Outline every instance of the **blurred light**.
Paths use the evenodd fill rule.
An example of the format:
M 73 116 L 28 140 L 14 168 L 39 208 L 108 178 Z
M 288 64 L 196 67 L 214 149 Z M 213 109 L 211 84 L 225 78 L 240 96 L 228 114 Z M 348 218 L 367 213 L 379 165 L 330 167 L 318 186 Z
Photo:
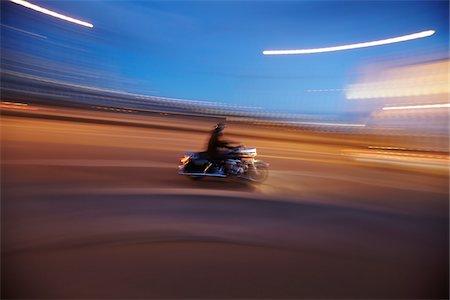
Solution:
M 9 105 L 25 106 L 29 106 L 27 104 L 23 103 L 15 102 L 3 101 L 1 102 L 0 103 L 0 104 Z
M 315 122 L 300 122 L 294 121 L 288 123 L 293 123 L 301 125 L 310 125 L 327 126 L 346 127 L 364 127 L 367 125 L 365 124 L 360 124 L 342 123 L 333 123 Z
M 185 156 L 179 160 L 181 161 L 180 162 L 184 164 L 185 163 L 190 159 L 190 156 Z
M 432 35 L 436 32 L 433 30 L 428 30 L 417 33 L 402 36 L 398 37 L 374 41 L 347 45 L 330 47 L 309 49 L 293 50 L 267 50 L 263 51 L 263 55 L 279 55 L 302 54 L 310 54 L 315 53 L 330 52 L 346 50 L 376 46 L 394 43 L 406 41 L 421 38 L 427 37 Z
M 409 109 L 418 109 L 437 108 L 446 108 L 450 107 L 450 103 L 446 103 L 444 104 L 436 104 L 422 105 L 404 106 L 386 107 L 381 108 L 384 110 L 390 110 Z
M 41 38 L 46 39 L 47 39 L 47 37 L 39 34 L 34 33 L 27 31 L 14 27 L 2 24 L 0 24 L 0 26 L 19 32 L 24 33 L 22 34 L 27 34 L 32 36 Z
M 84 26 L 92 28 L 93 26 L 92 24 L 70 17 L 57 13 L 47 9 L 41 7 L 22 0 L 9 0 L 12 2 L 23 6 L 34 10 L 54 17 L 59 18 L 66 21 L 78 24 Z
M 398 67 L 391 67 L 377 72 L 373 74 L 367 74 L 364 81 L 356 84 L 351 84 L 347 90 L 346 94 L 346 98 L 350 100 L 355 99 L 379 99 L 412 97 L 416 100 L 423 101 L 421 96 L 435 96 L 435 98 L 439 96 L 446 99 L 450 91 L 448 82 L 449 76 L 448 70 L 450 65 L 448 59 L 443 60 L 434 60 L 423 63 L 415 63 Z M 423 102 L 414 104 L 425 104 Z
M 23 110 L 28 110 L 32 111 L 39 110 L 41 109 L 34 107 L 29 107 L 28 104 L 21 103 L 15 102 L 1 101 L 0 104 L 0 108 L 3 109 Z

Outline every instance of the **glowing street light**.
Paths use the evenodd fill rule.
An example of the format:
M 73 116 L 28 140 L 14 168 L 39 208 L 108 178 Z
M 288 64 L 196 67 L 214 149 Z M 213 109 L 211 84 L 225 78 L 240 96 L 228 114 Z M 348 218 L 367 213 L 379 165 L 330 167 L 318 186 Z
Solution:
M 402 42 L 410 40 L 428 37 L 434 34 L 436 32 L 433 30 L 424 31 L 412 34 L 386 39 L 368 42 L 359 43 L 346 45 L 329 47 L 321 48 L 308 49 L 290 50 L 267 50 L 263 51 L 263 55 L 280 55 L 303 54 L 309 54 L 326 52 L 330 52 L 346 50 L 376 46 Z
M 22 0 L 9 0 L 12 2 L 23 6 L 42 13 L 61 19 L 70 22 L 78 24 L 84 26 L 88 27 L 93 28 L 93 24 L 86 22 L 70 17 L 63 15 L 39 6 Z

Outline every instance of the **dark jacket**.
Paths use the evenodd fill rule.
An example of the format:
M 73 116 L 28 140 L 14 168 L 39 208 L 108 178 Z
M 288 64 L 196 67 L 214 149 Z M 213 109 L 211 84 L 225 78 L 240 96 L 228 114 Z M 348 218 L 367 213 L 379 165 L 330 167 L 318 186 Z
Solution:
M 233 149 L 234 147 L 230 145 L 230 142 L 221 139 L 222 135 L 223 135 L 221 131 L 214 130 L 212 133 L 208 143 L 207 151 L 210 158 L 212 159 L 216 159 L 220 158 L 220 150 L 223 149 Z

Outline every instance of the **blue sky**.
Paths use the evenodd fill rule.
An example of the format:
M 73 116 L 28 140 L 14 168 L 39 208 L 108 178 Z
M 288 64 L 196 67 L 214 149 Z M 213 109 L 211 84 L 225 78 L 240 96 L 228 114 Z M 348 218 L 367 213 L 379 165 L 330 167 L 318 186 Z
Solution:
M 272 111 L 316 113 L 341 113 L 351 109 L 342 92 L 309 93 L 304 91 L 316 89 L 340 89 L 357 79 L 359 69 L 369 62 L 438 53 L 448 53 L 448 1 L 191 1 L 29 1 L 33 3 L 93 23 L 95 28 L 90 29 L 49 17 L 2 0 L 2 48 L 17 50 L 73 67 L 96 71 L 96 79 L 80 78 L 86 84 L 161 96 L 202 100 L 262 107 Z M 433 37 L 390 45 L 332 53 L 280 56 L 263 56 L 262 51 L 266 49 L 291 49 L 324 47 L 376 40 L 418 32 L 430 29 L 437 30 Z M 21 33 L 11 27 L 46 37 L 45 39 Z

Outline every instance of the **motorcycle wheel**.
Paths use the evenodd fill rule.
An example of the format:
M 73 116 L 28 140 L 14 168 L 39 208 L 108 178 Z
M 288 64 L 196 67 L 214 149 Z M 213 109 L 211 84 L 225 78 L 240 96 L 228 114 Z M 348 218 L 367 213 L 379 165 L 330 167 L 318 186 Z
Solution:
M 250 179 L 255 182 L 260 183 L 264 182 L 268 177 L 268 168 L 265 164 L 259 163 L 258 163 L 251 166 L 249 167 L 248 174 Z

